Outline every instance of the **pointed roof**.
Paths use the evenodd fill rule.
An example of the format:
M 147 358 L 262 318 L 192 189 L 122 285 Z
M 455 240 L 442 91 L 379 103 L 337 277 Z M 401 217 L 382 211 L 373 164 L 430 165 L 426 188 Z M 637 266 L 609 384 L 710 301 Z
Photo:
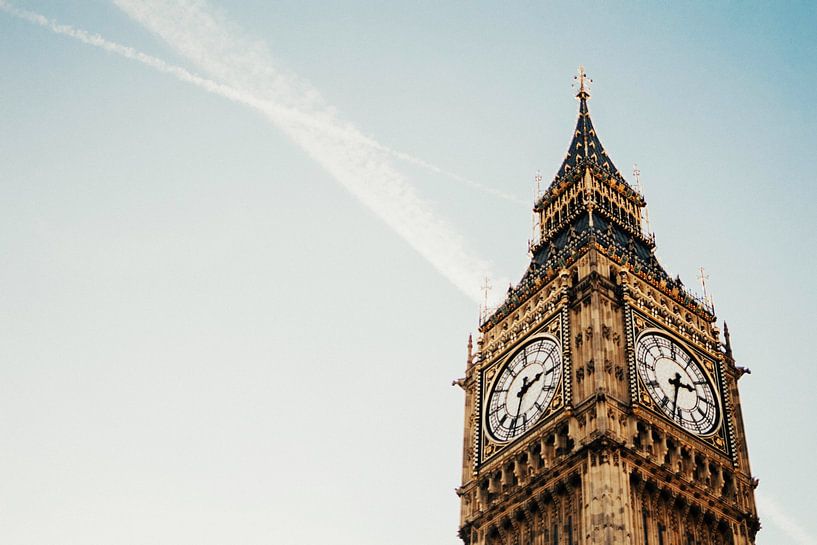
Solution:
M 570 266 L 590 248 L 599 249 L 612 262 L 636 275 L 685 308 L 707 320 L 714 321 L 712 306 L 688 292 L 679 278 L 671 278 L 654 254 L 655 243 L 653 235 L 642 230 L 641 210 L 646 206 L 643 196 L 626 181 L 606 153 L 594 129 L 587 104 L 590 97 L 587 85 L 590 81 L 580 66 L 578 77 L 579 89 L 576 97 L 579 102 L 579 116 L 567 155 L 551 185 L 536 201 L 533 210 L 538 216 L 539 240 L 529 246 L 531 263 L 519 283 L 509 288 L 508 296 L 502 305 L 484 318 L 480 326 L 481 333 L 498 324 L 536 294 L 545 285 Z M 593 176 L 588 185 L 584 184 L 585 172 Z M 623 203 L 613 193 L 621 194 L 628 203 Z
M 620 174 L 607 154 L 596 133 L 591 120 L 587 103 L 590 97 L 588 86 L 589 81 L 582 67 L 580 67 L 579 74 L 576 78 L 579 82 L 579 91 L 576 96 L 580 103 L 579 110 L 579 115 L 573 137 L 568 149 L 567 155 L 556 175 L 557 180 L 562 178 L 569 174 L 581 163 L 595 163 L 600 167 L 621 178 Z

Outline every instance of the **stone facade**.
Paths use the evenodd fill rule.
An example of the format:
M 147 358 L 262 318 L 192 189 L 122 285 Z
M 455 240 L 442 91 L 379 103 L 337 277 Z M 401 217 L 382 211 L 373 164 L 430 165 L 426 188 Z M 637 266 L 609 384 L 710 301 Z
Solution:
M 469 339 L 466 376 L 458 382 L 466 392 L 461 499 L 460 537 L 468 545 L 693 545 L 753 545 L 759 526 L 753 492 L 757 482 L 751 475 L 736 384 L 745 370 L 735 365 L 727 330 L 722 344 L 711 306 L 689 294 L 679 279 L 668 276 L 655 257 L 653 235 L 642 232 L 644 198 L 627 184 L 607 156 L 593 128 L 587 105 L 589 94 L 580 73 L 579 120 L 565 161 L 550 187 L 535 204 L 540 236 L 531 248 L 531 266 L 502 306 L 483 321 L 475 350 Z M 488 412 L 501 410 L 512 422 L 502 441 L 488 423 Z M 532 353 L 530 339 L 545 338 L 558 345 L 558 355 Z M 644 341 L 651 334 L 665 344 L 652 350 Z M 499 376 L 506 376 L 506 386 L 499 388 Z M 546 362 L 558 362 L 558 373 Z M 517 368 L 509 368 L 516 354 Z

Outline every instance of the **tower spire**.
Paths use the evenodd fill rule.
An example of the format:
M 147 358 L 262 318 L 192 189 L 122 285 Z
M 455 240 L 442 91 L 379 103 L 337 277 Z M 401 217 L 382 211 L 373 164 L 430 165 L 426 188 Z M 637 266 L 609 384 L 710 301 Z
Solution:
M 590 97 L 590 86 L 593 80 L 588 77 L 583 66 L 579 66 L 577 73 L 574 77 L 574 86 L 578 89 L 576 97 L 579 102 L 579 116 L 567 154 L 556 176 L 557 181 L 563 179 L 571 174 L 583 163 L 594 164 L 622 180 L 624 180 L 608 156 L 597 135 L 591 119 L 587 102 Z

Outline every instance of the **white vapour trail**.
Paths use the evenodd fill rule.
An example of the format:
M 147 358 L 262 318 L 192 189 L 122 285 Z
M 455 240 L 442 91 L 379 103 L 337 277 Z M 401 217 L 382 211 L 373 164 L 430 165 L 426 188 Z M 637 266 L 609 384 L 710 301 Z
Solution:
M 71 37 L 85 43 L 142 63 L 161 72 L 172 75 L 181 80 L 198 86 L 208 91 L 222 96 L 236 102 L 260 109 L 266 106 L 263 102 L 230 87 L 196 75 L 183 68 L 168 63 L 160 59 L 143 53 L 133 48 L 110 41 L 98 35 L 68 25 L 60 24 L 39 14 L 14 7 L 4 0 L 0 0 L 0 10 L 4 11 L 19 18 L 46 28 L 56 33 Z
M 784 512 L 783 508 L 773 499 L 761 493 L 756 493 L 755 497 L 760 514 L 761 520 L 770 523 L 782 531 L 798 545 L 817 545 L 817 539 Z
M 515 196 L 480 183 L 451 172 L 440 168 L 434 165 L 405 153 L 388 148 L 382 147 L 383 150 L 388 152 L 397 158 L 412 164 L 419 166 L 436 173 L 441 174 L 477 189 L 483 192 L 526 207 L 531 208 L 533 199 L 526 201 Z
M 478 299 L 479 279 L 487 264 L 468 253 L 462 240 L 452 228 L 433 213 L 430 206 L 416 195 L 412 186 L 393 168 L 383 147 L 376 146 L 354 126 L 342 120 L 315 88 L 295 75 L 276 66 L 261 43 L 248 41 L 237 36 L 228 23 L 208 10 L 205 2 L 176 2 L 116 0 L 116 4 L 131 17 L 159 36 L 176 51 L 186 57 L 216 80 L 226 82 L 232 87 L 299 115 L 282 117 L 279 108 L 264 111 L 268 118 L 298 144 L 360 200 L 396 231 L 439 270 L 464 292 Z
M 4 0 L 0 0 L 0 10 L 55 32 L 136 61 L 234 101 L 255 108 L 282 130 L 466 295 L 478 302 L 480 278 L 489 268 L 488 264 L 470 253 L 462 239 L 449 224 L 435 215 L 430 206 L 416 195 L 413 188 L 388 160 L 390 155 L 445 174 L 452 175 L 412 156 L 393 151 L 360 133 L 354 126 L 339 119 L 332 107 L 325 103 L 316 90 L 292 74 L 276 68 L 258 43 L 248 43 L 232 37 L 227 30 L 228 25 L 205 11 L 201 3 L 185 4 L 116 2 L 127 13 L 161 36 L 173 47 L 228 85 L 206 78 L 129 47 L 105 39 L 98 35 L 53 21 L 40 14 L 17 8 Z M 480 185 L 457 176 L 460 181 Z
M 4 0 L 0 0 L 0 10 L 27 21 L 49 29 L 57 33 L 77 39 L 87 44 L 99 47 L 108 51 L 142 63 L 160 71 L 174 76 L 181 80 L 234 101 L 259 109 L 260 100 L 239 91 L 229 86 L 198 76 L 183 68 L 171 64 L 161 59 L 143 53 L 133 48 L 110 41 L 98 35 L 67 25 L 58 23 L 40 14 L 15 7 Z M 510 194 L 441 168 L 420 158 L 393 149 L 363 135 L 359 135 L 361 142 L 403 161 L 442 175 L 477 189 L 485 193 L 528 207 L 531 203 Z M 267 104 L 268 107 L 277 107 L 282 115 L 299 117 L 298 121 L 303 124 L 318 123 L 315 119 L 300 117 L 296 111 L 283 108 L 279 105 Z
M 167 42 L 172 47 L 217 79 L 231 84 L 255 96 L 261 96 L 283 107 L 307 114 L 306 123 L 316 123 L 319 130 L 342 130 L 343 136 L 404 161 L 456 180 L 491 195 L 528 207 L 531 203 L 512 195 L 451 172 L 409 154 L 392 149 L 364 135 L 349 124 L 341 121 L 332 107 L 327 104 L 316 89 L 296 75 L 276 65 L 262 43 L 241 38 L 228 22 L 215 15 L 204 0 L 157 1 L 113 0 L 117 6 Z

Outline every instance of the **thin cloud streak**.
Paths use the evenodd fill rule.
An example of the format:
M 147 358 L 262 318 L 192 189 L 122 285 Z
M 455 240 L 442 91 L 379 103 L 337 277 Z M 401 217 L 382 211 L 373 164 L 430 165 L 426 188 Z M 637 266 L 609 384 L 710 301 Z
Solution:
M 478 182 L 461 176 L 457 174 L 440 168 L 434 165 L 405 153 L 383 147 L 382 149 L 397 158 L 412 164 L 419 166 L 436 173 L 444 175 L 450 178 L 475 188 L 487 194 L 530 208 L 533 199 L 529 202 L 512 195 L 482 184 Z
M 193 84 L 205 90 L 237 102 L 259 109 L 266 106 L 263 102 L 243 94 L 237 90 L 230 87 L 196 75 L 183 68 L 172 65 L 158 58 L 143 53 L 133 48 L 110 41 L 97 34 L 91 33 L 68 25 L 60 24 L 42 15 L 14 7 L 3 0 L 0 0 L 0 9 L 18 18 L 48 29 L 58 34 L 76 39 L 86 44 L 94 46 L 138 62 L 164 73 L 172 75 L 182 81 Z
M 350 123 L 341 119 L 333 106 L 327 103 L 316 88 L 293 73 L 277 65 L 262 42 L 246 39 L 229 23 L 209 9 L 205 2 L 184 2 L 115 0 L 115 4 L 129 16 L 162 39 L 177 53 L 185 57 L 216 80 L 276 106 L 273 110 L 264 111 L 267 117 L 362 202 L 379 216 L 446 277 L 474 300 L 479 300 L 480 279 L 488 268 L 487 263 L 469 253 L 461 236 L 446 222 L 434 213 L 431 206 L 417 196 L 411 184 L 391 164 L 388 157 L 397 153 L 363 134 Z M 406 154 L 399 154 L 400 158 L 439 172 L 445 172 Z M 296 115 L 279 115 L 282 108 Z
M 228 25 L 199 9 L 199 5 L 168 5 L 116 2 L 126 13 L 166 39 L 170 45 L 190 58 L 205 70 L 232 84 L 228 85 L 195 74 L 185 69 L 89 32 L 56 22 L 40 14 L 15 7 L 4 0 L 0 0 L 0 9 L 23 20 L 140 63 L 233 101 L 256 109 L 282 130 L 356 197 L 393 229 L 436 269 L 472 300 L 480 301 L 480 280 L 490 268 L 489 264 L 469 252 L 463 239 L 448 223 L 434 213 L 430 205 L 417 196 L 412 186 L 389 162 L 390 155 L 512 200 L 516 199 L 459 176 L 454 175 L 408 154 L 394 151 L 364 135 L 350 123 L 341 121 L 332 107 L 325 103 L 318 92 L 293 74 L 275 68 L 258 43 L 248 44 L 232 37 L 226 30 Z M 186 34 L 183 25 L 193 17 L 202 25 L 200 34 Z M 223 42 L 214 51 L 208 51 L 207 31 L 215 35 Z M 162 19 L 187 15 L 179 20 Z M 149 7 L 166 9 L 150 12 Z
M 4 0 L 0 0 L 0 10 L 18 18 L 48 29 L 56 33 L 73 38 L 85 43 L 142 63 L 161 72 L 172 75 L 183 81 L 197 86 L 207 91 L 260 110 L 261 100 L 241 93 L 232 87 L 198 76 L 183 68 L 169 63 L 159 58 L 145 54 L 133 48 L 108 40 L 97 34 L 78 29 L 70 25 L 60 24 L 38 13 L 18 8 Z M 358 135 L 362 142 L 377 150 L 384 152 L 402 161 L 442 175 L 476 189 L 482 192 L 530 208 L 531 203 L 511 194 L 499 190 L 442 168 L 410 154 L 393 149 L 363 135 Z M 307 125 L 316 123 L 316 120 L 299 116 L 297 112 L 267 102 L 266 107 L 277 107 L 282 115 L 288 115 Z M 334 131 L 338 127 L 331 127 L 327 130 Z

